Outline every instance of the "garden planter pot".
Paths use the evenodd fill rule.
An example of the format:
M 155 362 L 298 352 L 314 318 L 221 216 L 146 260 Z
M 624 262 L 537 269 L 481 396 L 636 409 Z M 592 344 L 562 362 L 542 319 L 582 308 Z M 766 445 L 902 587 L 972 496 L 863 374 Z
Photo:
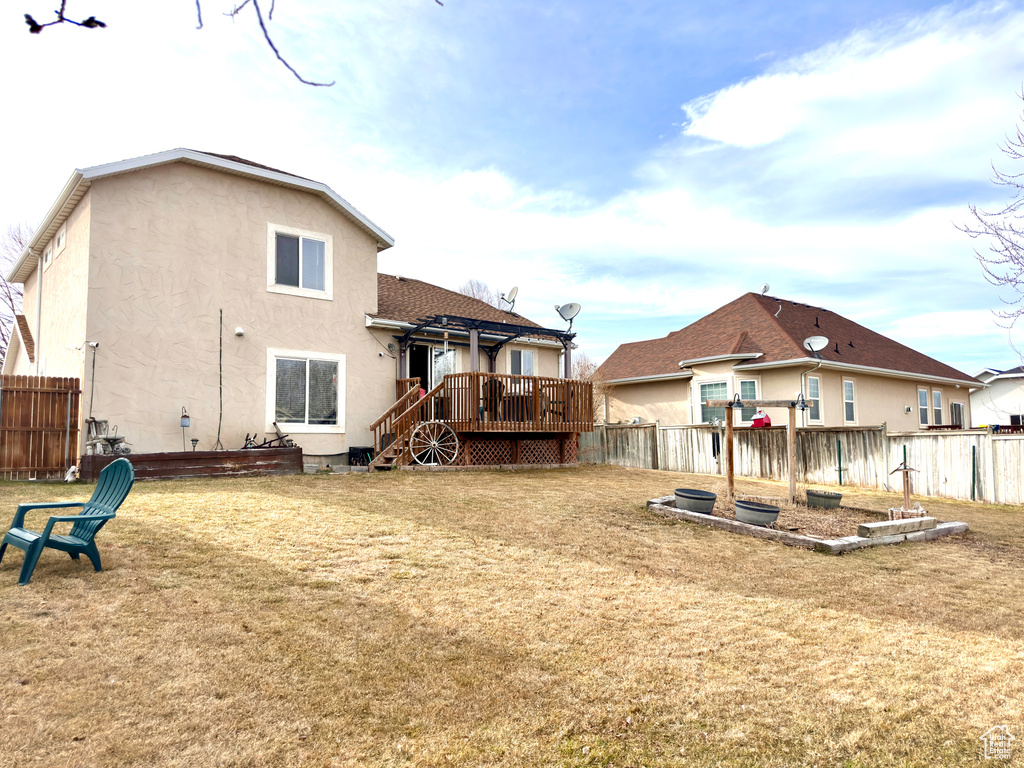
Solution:
M 839 507 L 842 496 L 840 492 L 832 492 L 808 489 L 806 493 L 807 499 L 807 506 L 810 507 L 834 509 Z
M 735 500 L 735 507 L 736 519 L 742 522 L 764 527 L 776 521 L 780 511 L 779 507 L 751 501 Z
M 692 489 L 675 489 L 675 504 L 677 508 L 705 514 L 712 514 L 717 495 L 715 493 Z

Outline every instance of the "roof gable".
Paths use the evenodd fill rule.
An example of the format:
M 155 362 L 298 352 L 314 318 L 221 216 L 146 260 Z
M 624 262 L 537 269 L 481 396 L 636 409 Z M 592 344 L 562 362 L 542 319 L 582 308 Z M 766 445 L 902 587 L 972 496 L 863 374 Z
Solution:
M 103 178 L 176 162 L 191 164 L 268 183 L 308 192 L 321 198 L 377 241 L 378 251 L 394 246 L 393 238 L 325 184 L 281 171 L 231 155 L 222 155 L 180 148 L 155 154 L 77 170 L 71 176 L 55 202 L 40 224 L 25 250 L 7 278 L 10 282 L 23 283 L 37 266 L 39 258 L 38 249 L 52 238 L 85 194 L 93 182 Z

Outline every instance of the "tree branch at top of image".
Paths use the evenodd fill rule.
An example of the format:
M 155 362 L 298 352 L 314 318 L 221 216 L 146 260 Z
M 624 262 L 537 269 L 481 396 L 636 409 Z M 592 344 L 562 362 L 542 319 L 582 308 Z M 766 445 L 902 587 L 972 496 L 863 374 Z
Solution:
M 335 81 L 327 82 L 312 81 L 305 78 L 285 59 L 274 42 L 265 22 L 273 20 L 276 0 L 272 0 L 265 20 L 262 10 L 257 0 L 244 0 L 224 15 L 234 18 L 248 5 L 252 5 L 265 41 L 281 64 L 303 84 L 318 87 L 332 87 Z M 89 28 L 106 28 L 107 24 L 91 15 L 80 21 L 67 17 L 67 0 L 61 0 L 59 8 L 54 11 L 56 18 L 52 21 L 40 23 L 29 13 L 24 13 L 24 18 L 31 34 L 40 34 L 45 28 L 61 24 L 70 24 L 74 26 Z M 195 0 L 197 20 L 197 29 L 204 29 L 201 0 Z M 434 0 L 439 6 L 443 6 L 442 0 Z

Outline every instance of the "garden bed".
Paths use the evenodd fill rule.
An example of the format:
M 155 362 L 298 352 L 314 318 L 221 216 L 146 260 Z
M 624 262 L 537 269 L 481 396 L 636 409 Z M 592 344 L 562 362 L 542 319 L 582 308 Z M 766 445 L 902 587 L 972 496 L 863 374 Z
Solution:
M 733 504 L 719 499 L 712 514 L 698 513 L 676 508 L 674 494 L 650 500 L 647 505 L 649 510 L 664 517 L 679 519 L 779 542 L 787 545 L 837 554 L 856 549 L 906 541 L 923 541 L 968 531 L 967 523 L 934 521 L 922 526 L 911 526 L 918 530 L 906 530 L 908 521 L 893 521 L 890 530 L 883 523 L 887 518 L 887 513 L 858 508 L 842 507 L 831 509 L 810 508 L 801 504 L 791 504 L 784 498 L 739 495 L 741 499 L 773 505 L 780 509 L 779 519 L 768 528 L 737 521 Z M 917 519 L 932 521 L 932 517 Z

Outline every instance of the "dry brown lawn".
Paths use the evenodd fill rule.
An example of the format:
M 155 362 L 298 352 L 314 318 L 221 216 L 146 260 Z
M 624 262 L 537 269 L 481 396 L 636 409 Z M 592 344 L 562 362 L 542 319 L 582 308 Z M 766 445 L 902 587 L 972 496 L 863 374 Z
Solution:
M 972 532 L 936 542 L 877 548 L 835 557 L 656 517 L 643 504 L 678 487 L 708 487 L 710 478 L 606 467 L 518 472 L 398 473 L 138 483 L 118 517 L 99 534 L 104 573 L 51 550 L 44 553 L 30 586 L 16 586 L 22 552 L 11 549 L 0 569 L 0 766 L 714 766 L 950 766 L 983 764 L 981 734 L 1005 723 L 1017 737 L 1014 765 L 1024 750 L 1024 607 L 1024 542 L 1022 509 L 933 500 L 924 505 L 941 519 L 967 521 Z M 17 501 L 81 498 L 89 487 L 0 483 L 0 508 L 11 517 Z M 897 497 L 845 489 L 844 503 L 883 510 Z M 739 493 L 784 496 L 779 484 L 740 481 Z

